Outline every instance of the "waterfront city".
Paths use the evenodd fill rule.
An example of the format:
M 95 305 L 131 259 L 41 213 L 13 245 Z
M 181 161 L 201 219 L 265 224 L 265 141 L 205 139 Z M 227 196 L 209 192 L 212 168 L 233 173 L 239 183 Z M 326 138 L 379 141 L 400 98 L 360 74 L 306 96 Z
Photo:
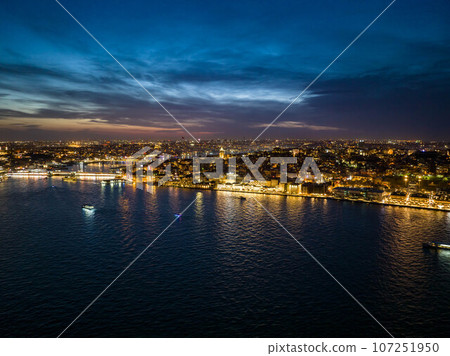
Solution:
M 318 356 L 328 352 L 366 356 L 370 353 L 446 355 L 450 352 L 450 239 L 450 21 L 450 0 L 305 1 L 188 1 L 4 0 L 0 5 L 0 345 L 3 354 L 48 356 L 102 353 L 112 356 L 147 353 L 158 355 L 279 356 L 291 353 Z
M 0 142 L 1 178 L 44 178 L 48 176 L 59 177 L 67 181 L 92 180 L 105 184 L 122 182 L 131 183 L 136 182 L 136 166 L 132 178 L 126 176 L 126 162 L 133 153 L 145 147 L 170 156 L 163 165 L 157 166 L 153 172 L 152 182 L 156 187 L 158 182 L 165 174 L 165 166 L 171 165 L 170 178 L 160 186 L 186 188 L 220 190 L 244 193 L 285 195 L 314 198 L 326 198 L 418 208 L 450 211 L 450 142 L 424 142 L 420 140 L 388 140 L 384 141 L 366 140 L 344 140 L 314 141 L 287 139 L 277 140 L 264 140 L 253 145 L 247 140 L 230 140 L 222 139 L 197 142 L 186 140 L 136 141 L 79 141 L 57 142 Z M 195 182 L 193 178 L 193 159 L 198 157 L 217 157 L 224 160 L 225 170 L 220 177 L 209 179 L 201 174 L 201 181 Z M 237 159 L 234 171 L 226 173 L 230 158 L 248 157 L 253 163 L 262 157 L 267 159 L 258 167 L 265 180 L 243 179 L 251 172 L 241 159 Z M 296 178 L 305 157 L 312 157 L 320 169 L 324 181 L 317 182 L 313 173 L 300 182 Z M 274 157 L 296 157 L 299 162 L 287 164 L 287 179 L 280 181 L 280 167 L 269 160 Z M 85 173 L 82 167 L 106 162 L 112 163 L 107 172 Z M 202 171 L 215 171 L 214 163 L 202 167 Z

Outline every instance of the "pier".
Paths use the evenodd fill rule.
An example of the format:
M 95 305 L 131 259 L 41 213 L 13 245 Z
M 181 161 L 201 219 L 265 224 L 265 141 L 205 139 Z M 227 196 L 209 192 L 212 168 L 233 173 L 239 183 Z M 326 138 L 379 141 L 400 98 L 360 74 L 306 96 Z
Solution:
M 62 171 L 51 172 L 49 171 L 44 171 L 42 172 L 14 172 L 5 174 L 7 177 L 16 178 L 34 178 L 57 177 L 67 177 L 67 176 L 75 178 L 78 180 L 100 180 L 115 179 L 119 175 L 111 173 L 91 172 L 84 172 Z

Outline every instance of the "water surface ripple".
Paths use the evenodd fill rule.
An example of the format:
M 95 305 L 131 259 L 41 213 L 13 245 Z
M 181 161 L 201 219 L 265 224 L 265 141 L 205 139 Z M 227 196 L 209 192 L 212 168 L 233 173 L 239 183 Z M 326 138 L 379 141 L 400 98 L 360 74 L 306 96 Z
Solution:
M 56 337 L 185 207 L 198 195 L 197 202 L 63 335 L 70 337 L 388 337 L 385 331 L 350 298 L 250 196 L 243 200 L 233 193 L 160 188 L 150 195 L 129 185 L 105 187 L 91 182 L 63 182 L 59 180 L 8 179 L 0 184 L 0 337 Z M 447 302 L 450 291 L 450 252 L 423 251 L 421 243 L 429 240 L 450 241 L 450 213 L 313 199 L 256 195 L 256 197 L 395 337 L 448 337 L 450 330 L 450 309 Z M 80 207 L 86 202 L 96 206 L 95 212 L 85 212 Z

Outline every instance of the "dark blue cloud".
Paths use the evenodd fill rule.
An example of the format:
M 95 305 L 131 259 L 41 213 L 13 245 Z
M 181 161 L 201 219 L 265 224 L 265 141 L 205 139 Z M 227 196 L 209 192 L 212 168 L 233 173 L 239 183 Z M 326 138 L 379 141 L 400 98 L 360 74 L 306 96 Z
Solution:
M 107 2 L 63 0 L 63 4 L 171 112 L 199 136 L 251 137 L 257 135 L 262 126 L 275 118 L 303 89 L 389 2 L 385 1 L 360 2 L 348 1 L 248 1 L 230 2 L 208 1 L 111 1 Z M 441 0 L 431 2 L 398 0 L 324 75 L 297 104 L 293 105 L 273 128 L 267 131 L 266 137 L 380 137 L 448 139 L 450 124 L 448 119 L 449 71 L 450 2 Z M 55 1 L 2 2 L 0 8 L 0 139 L 54 137 L 62 133 L 48 122 L 72 120 L 81 126 L 73 136 L 92 135 L 108 136 L 136 135 L 134 128 L 153 128 L 141 136 L 186 136 L 177 125 L 81 28 Z

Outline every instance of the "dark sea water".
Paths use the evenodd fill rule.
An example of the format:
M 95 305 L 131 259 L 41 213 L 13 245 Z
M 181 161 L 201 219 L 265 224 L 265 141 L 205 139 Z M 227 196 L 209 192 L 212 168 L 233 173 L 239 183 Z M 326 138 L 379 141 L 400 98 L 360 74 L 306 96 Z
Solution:
M 64 336 L 71 337 L 384 337 L 389 336 L 249 195 L 242 201 L 233 193 L 160 188 L 151 195 L 130 185 L 104 187 L 93 182 L 64 182 L 59 180 L 11 179 L 0 183 L 0 337 L 56 337 L 175 217 L 197 197 L 196 201 L 110 289 L 68 329 Z M 422 250 L 421 243 L 429 240 L 450 241 L 450 213 L 305 198 L 254 195 L 395 337 L 450 337 L 450 252 Z M 83 211 L 80 206 L 91 202 L 97 209 L 93 212 Z

